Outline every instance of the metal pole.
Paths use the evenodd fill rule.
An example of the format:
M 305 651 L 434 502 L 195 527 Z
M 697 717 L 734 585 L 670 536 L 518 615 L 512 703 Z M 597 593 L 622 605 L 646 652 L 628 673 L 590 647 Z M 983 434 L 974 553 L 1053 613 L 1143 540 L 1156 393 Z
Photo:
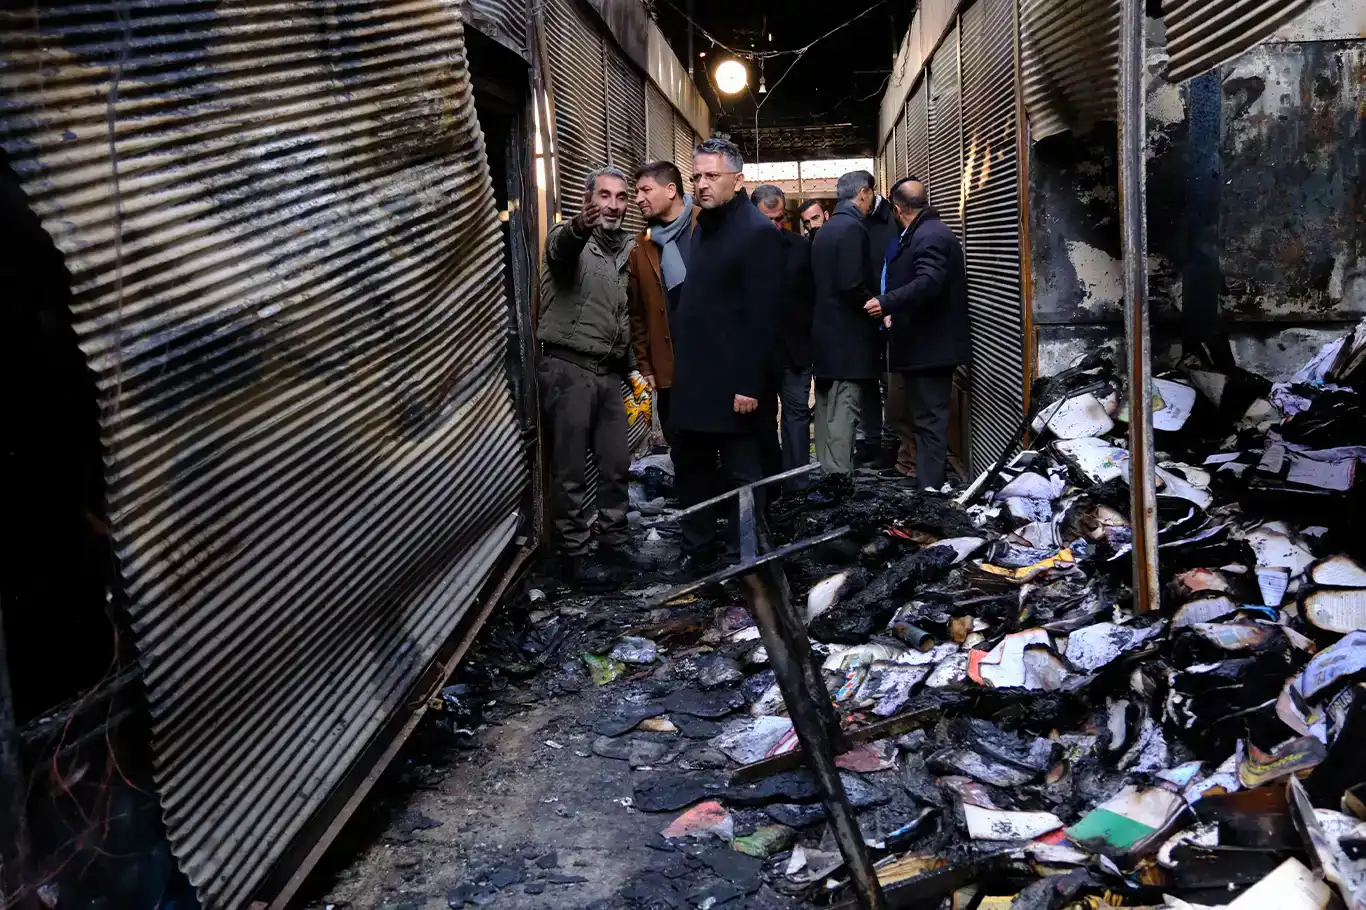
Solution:
M 6 655 L 3 622 L 0 616 L 0 907 L 11 906 L 16 909 L 32 906 L 30 896 L 26 894 L 26 878 L 30 847 L 25 804 L 25 787 L 18 721 L 14 710 Z
M 1145 163 L 1145 0 L 1121 0 L 1118 118 L 1119 180 L 1126 328 L 1131 516 L 1133 535 L 1133 602 L 1135 611 L 1145 612 L 1157 609 L 1159 602 L 1155 467 L 1153 447 L 1151 353 L 1148 311 Z
M 695 62 L 696 56 L 694 52 L 693 24 L 694 10 L 694 0 L 687 0 L 686 15 L 688 72 L 690 80 L 695 80 Z

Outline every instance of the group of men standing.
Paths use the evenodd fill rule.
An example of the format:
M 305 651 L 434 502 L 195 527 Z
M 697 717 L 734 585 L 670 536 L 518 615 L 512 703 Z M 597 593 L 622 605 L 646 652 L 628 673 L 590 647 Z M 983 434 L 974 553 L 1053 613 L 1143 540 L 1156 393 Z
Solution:
M 888 200 L 875 196 L 873 176 L 859 171 L 841 176 L 832 215 L 809 202 L 798 211 L 808 237 L 789 231 L 786 198 L 776 186 L 745 191 L 742 154 L 730 141 L 710 138 L 695 149 L 693 193 L 688 194 L 676 164 L 655 161 L 630 176 L 611 166 L 588 175 L 581 211 L 549 232 L 541 278 L 538 375 L 545 436 L 550 446 L 556 530 L 571 578 L 588 585 L 610 583 L 614 569 L 649 570 L 652 563 L 626 546 L 629 455 L 621 379 L 636 370 L 650 383 L 674 466 L 677 494 L 686 507 L 740 485 L 808 464 L 813 421 L 818 461 L 833 485 L 852 485 L 858 425 L 868 439 L 881 438 L 881 385 L 886 384 L 889 422 L 914 441 L 917 485 L 937 488 L 944 483 L 952 370 L 968 360 L 969 338 L 963 255 L 957 239 L 928 205 L 925 184 L 910 177 L 895 184 Z M 699 574 L 720 554 L 715 513 L 701 512 L 683 521 L 683 559 L 672 568 L 679 574 Z M 586 479 L 590 449 L 597 467 L 598 553 L 591 558 Z M 631 185 L 648 228 L 633 237 L 622 230 Z M 805 477 L 791 481 L 789 491 L 805 489 Z M 809 404 L 814 379 L 816 408 Z

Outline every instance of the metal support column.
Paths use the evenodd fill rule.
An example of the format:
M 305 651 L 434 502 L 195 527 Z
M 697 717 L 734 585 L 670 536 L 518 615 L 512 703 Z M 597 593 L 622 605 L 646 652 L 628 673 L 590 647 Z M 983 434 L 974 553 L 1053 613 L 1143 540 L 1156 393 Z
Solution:
M 814 470 L 813 464 L 748 485 L 670 516 L 671 521 L 696 511 L 709 510 L 733 498 L 738 499 L 740 563 L 699 581 L 667 593 L 655 602 L 661 605 L 702 587 L 742 576 L 747 597 L 799 741 L 804 762 L 810 768 L 822 793 L 834 835 L 848 869 L 855 898 L 862 910 L 887 910 L 887 902 L 835 762 L 836 750 L 843 747 L 843 735 L 818 664 L 813 656 L 803 623 L 793 607 L 786 577 L 781 565 L 781 558 L 848 533 L 847 526 L 776 550 L 772 549 L 764 519 L 755 502 L 754 489 Z
M 1133 603 L 1135 611 L 1146 612 L 1159 607 L 1156 495 L 1152 410 L 1151 348 L 1148 311 L 1145 162 L 1145 0 L 1121 0 L 1118 118 L 1118 147 L 1122 253 L 1125 300 L 1131 506 L 1131 523 L 1133 531 Z

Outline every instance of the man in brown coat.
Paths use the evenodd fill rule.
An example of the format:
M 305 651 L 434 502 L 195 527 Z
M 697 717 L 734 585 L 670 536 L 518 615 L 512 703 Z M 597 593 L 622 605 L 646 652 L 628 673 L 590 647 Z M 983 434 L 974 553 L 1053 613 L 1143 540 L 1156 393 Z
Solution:
M 647 222 L 647 229 L 638 234 L 629 262 L 628 303 L 637 368 L 654 390 L 661 426 L 668 428 L 674 369 L 672 342 L 669 320 L 680 299 L 687 268 L 691 234 L 697 220 L 697 210 L 690 197 L 684 193 L 681 173 L 673 163 L 661 161 L 642 166 L 634 175 L 636 202 Z

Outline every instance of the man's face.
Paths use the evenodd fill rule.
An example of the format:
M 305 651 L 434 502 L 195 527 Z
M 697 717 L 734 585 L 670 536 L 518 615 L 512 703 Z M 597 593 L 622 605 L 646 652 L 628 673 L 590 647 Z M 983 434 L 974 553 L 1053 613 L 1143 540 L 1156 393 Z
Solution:
M 780 230 L 785 230 L 787 222 L 787 214 L 784 201 L 775 201 L 764 203 L 759 206 L 760 211 L 774 226 Z
M 624 218 L 629 196 L 626 183 L 618 177 L 600 176 L 596 178 L 592 199 L 599 207 L 601 214 L 601 225 L 607 230 L 616 230 L 620 228 Z
M 705 154 L 696 156 L 694 161 L 695 195 L 697 201 L 704 209 L 715 209 L 731 201 L 743 183 L 743 175 L 730 169 L 724 156 L 719 154 Z
M 865 187 L 859 191 L 858 195 L 855 197 L 854 204 L 865 217 L 871 213 L 875 200 L 874 194 L 871 189 Z
M 651 176 L 643 176 L 636 182 L 636 196 L 635 201 L 645 219 L 652 220 L 659 218 L 668 212 L 678 194 L 678 189 L 671 184 L 662 185 Z
M 804 227 L 808 232 L 814 232 L 824 225 L 825 215 L 823 208 L 819 205 L 811 205 L 801 213 L 801 220 Z

